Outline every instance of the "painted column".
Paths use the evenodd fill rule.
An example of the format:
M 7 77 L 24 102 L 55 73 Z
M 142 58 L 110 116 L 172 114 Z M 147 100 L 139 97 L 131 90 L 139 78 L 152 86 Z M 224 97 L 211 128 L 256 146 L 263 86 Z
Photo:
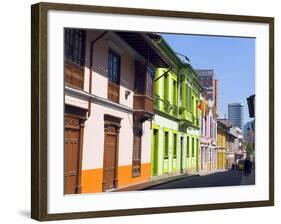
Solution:
M 187 88 L 186 84 L 187 85 L 185 81 L 185 77 L 181 83 L 182 87 L 182 108 L 183 106 L 186 110 L 187 108 L 187 100 L 186 95 L 187 91 L 186 86 Z

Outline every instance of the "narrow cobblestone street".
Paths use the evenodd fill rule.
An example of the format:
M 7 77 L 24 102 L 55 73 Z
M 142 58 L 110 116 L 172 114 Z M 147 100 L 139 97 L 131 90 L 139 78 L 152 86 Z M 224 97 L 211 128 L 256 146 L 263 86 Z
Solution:
M 255 184 L 255 170 L 254 168 L 249 176 L 244 176 L 244 172 L 242 171 L 229 171 L 213 173 L 208 175 L 200 176 L 196 176 L 188 177 L 178 180 L 147 188 L 143 189 L 144 190 L 150 190 L 169 189 L 186 188 L 205 187 L 226 186 L 247 185 L 251 185 Z

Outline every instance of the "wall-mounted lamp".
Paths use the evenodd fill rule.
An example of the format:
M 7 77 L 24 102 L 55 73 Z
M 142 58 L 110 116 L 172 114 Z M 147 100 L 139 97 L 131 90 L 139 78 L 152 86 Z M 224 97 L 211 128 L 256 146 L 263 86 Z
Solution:
M 128 96 L 132 93 L 128 90 L 125 90 L 125 98 L 127 101 Z
M 190 59 L 185 55 L 178 52 L 175 52 L 176 54 L 181 56 L 189 63 L 190 63 Z

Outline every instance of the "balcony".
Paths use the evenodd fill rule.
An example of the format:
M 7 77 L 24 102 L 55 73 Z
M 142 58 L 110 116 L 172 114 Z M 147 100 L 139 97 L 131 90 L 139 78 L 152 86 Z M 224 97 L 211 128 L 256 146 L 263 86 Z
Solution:
M 135 110 L 142 111 L 146 113 L 151 113 L 152 115 L 153 111 L 153 99 L 146 95 L 144 95 L 134 94 L 134 101 L 133 106 Z
M 141 61 L 135 61 L 135 80 L 134 93 L 134 97 L 133 108 L 145 119 L 149 119 L 152 118 L 153 114 L 153 70 L 144 63 Z
M 193 123 L 194 127 L 199 128 L 199 118 L 195 116 L 193 116 Z
M 155 94 L 153 100 L 153 105 L 154 109 L 159 110 L 161 110 L 163 100 L 160 98 L 161 97 Z
M 163 100 L 164 104 L 164 112 L 170 115 L 177 117 L 178 115 L 178 109 L 177 105 L 172 104 L 168 101 L 167 100 Z
M 114 83 L 110 81 L 108 81 L 108 99 L 116 103 L 119 103 L 119 91 L 120 87 L 119 85 Z
M 64 68 L 64 72 L 65 84 L 66 85 L 70 87 L 78 89 L 83 90 L 84 84 L 84 67 L 83 67 L 68 60 L 65 60 Z
M 155 110 L 157 110 L 176 117 L 178 116 L 178 106 L 170 103 L 169 101 L 162 99 L 158 95 L 154 94 L 153 105 Z
M 179 116 L 180 120 L 186 121 L 191 123 L 193 122 L 193 118 L 192 113 L 191 111 L 183 107 L 181 107 L 179 111 Z
M 166 100 L 162 100 L 163 102 L 163 106 L 164 104 L 163 108 L 164 112 L 168 114 L 170 114 L 171 108 L 170 102 Z
M 177 117 L 178 115 L 178 106 L 176 105 L 171 105 L 171 111 L 172 115 Z

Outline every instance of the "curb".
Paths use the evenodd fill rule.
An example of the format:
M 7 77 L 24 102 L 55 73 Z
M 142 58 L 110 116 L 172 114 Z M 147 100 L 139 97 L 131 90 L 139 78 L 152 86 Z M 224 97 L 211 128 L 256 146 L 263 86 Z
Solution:
M 178 180 L 190 177 L 201 176 L 198 174 L 184 174 L 186 175 L 182 175 L 171 177 L 155 180 L 145 182 L 134 185 L 129 186 L 115 190 L 114 192 L 130 191 L 145 190 L 149 189 L 149 188 L 161 185 L 166 183 L 170 183 Z M 147 186 L 141 187 L 142 185 L 146 185 L 147 183 Z M 170 178 L 172 179 L 169 179 Z
M 147 190 L 151 187 L 153 187 L 168 183 L 170 183 L 186 178 L 190 177 L 191 179 L 191 177 L 200 176 L 199 174 L 191 174 L 187 175 L 184 175 L 177 178 L 172 179 L 170 180 L 166 180 L 162 182 L 150 185 L 150 186 L 142 188 L 143 189 L 138 189 L 141 190 Z

